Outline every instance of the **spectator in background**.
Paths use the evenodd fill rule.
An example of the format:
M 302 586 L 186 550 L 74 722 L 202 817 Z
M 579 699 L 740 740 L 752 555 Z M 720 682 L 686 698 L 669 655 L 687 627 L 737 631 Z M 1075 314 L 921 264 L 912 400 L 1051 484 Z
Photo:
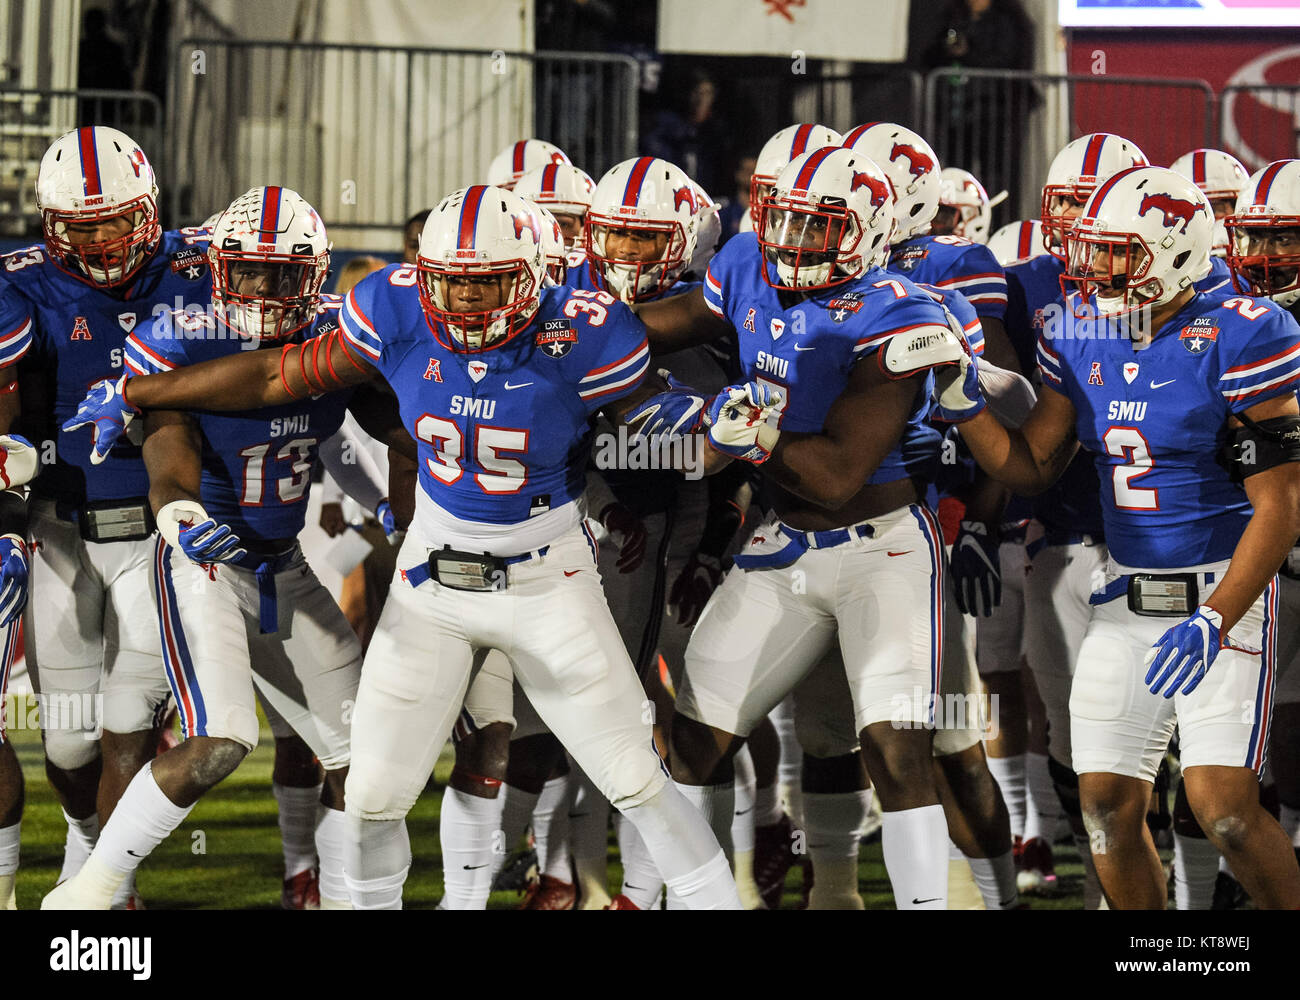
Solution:
M 683 109 L 662 111 L 657 115 L 651 131 L 642 138 L 642 154 L 663 158 L 679 166 L 694 180 L 711 193 L 729 187 L 725 166 L 730 162 L 732 139 L 728 125 L 714 113 L 717 89 L 712 77 L 697 69 L 692 74 Z
M 978 176 L 989 191 L 1008 190 L 1012 195 L 1007 210 L 1024 214 L 1025 206 L 1019 205 L 1021 148 L 1027 117 L 1039 100 L 1031 82 L 1011 79 L 964 78 L 954 74 L 938 87 L 937 130 L 930 138 L 942 163 L 962 166 Z M 934 20 L 935 28 L 927 43 L 923 38 L 919 62 L 923 70 L 945 67 L 1028 70 L 1034 65 L 1034 26 L 1018 0 L 949 0 L 942 17 Z
M 720 214 L 722 230 L 721 244 L 740 231 L 742 222 L 748 215 L 750 208 L 751 180 L 756 166 L 756 156 L 746 155 L 739 158 L 733 174 L 734 192 L 731 198 L 727 199 Z

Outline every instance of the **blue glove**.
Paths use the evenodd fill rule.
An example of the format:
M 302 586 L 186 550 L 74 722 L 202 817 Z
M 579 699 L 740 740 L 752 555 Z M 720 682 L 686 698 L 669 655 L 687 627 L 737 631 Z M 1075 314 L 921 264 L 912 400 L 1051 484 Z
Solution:
M 723 454 L 759 465 L 769 458 L 779 436 L 779 430 L 767 423 L 767 419 L 782 402 L 781 393 L 773 386 L 760 382 L 750 382 L 740 386 L 728 386 L 709 402 L 704 419 L 709 428 L 707 437 L 710 445 Z
M 1212 664 L 1221 647 L 1222 615 L 1207 605 L 1201 605 L 1191 617 L 1167 630 L 1147 654 L 1144 663 L 1148 668 L 1145 681 L 1154 695 L 1162 693 L 1166 699 L 1174 697 L 1181 685 L 1183 694 L 1190 694 L 1199 684 Z
M 625 423 L 636 428 L 629 441 L 634 442 L 647 439 L 682 437 L 698 429 L 706 399 L 690 387 L 678 381 L 666 371 L 660 369 L 660 374 L 666 378 L 670 390 L 651 396 L 633 408 L 625 417 Z
M 933 393 L 934 408 L 931 414 L 937 420 L 948 422 L 963 422 L 974 417 L 985 408 L 986 402 L 980 389 L 978 365 L 965 334 L 955 322 L 952 330 L 960 336 L 963 352 L 959 362 L 934 369 L 935 383 Z
M 218 563 L 234 561 L 246 556 L 246 550 L 239 546 L 240 540 L 227 525 L 219 524 L 212 518 L 191 526 L 185 526 L 183 522 L 178 535 L 179 546 L 187 557 L 197 563 Z
M 386 537 L 391 537 L 398 529 L 396 522 L 395 517 L 388 499 L 385 499 L 380 501 L 375 511 L 376 518 L 382 526 L 385 533 Z
M 62 430 L 70 432 L 86 425 L 94 426 L 91 455 L 92 464 L 101 464 L 114 445 L 125 432 L 132 419 L 142 412 L 127 401 L 125 394 L 125 386 L 128 376 L 123 374 L 116 382 L 106 379 L 92 384 L 73 417 L 63 424 Z
M 28 564 L 27 551 L 24 541 L 16 535 L 8 534 L 0 537 L 0 627 L 8 626 L 18 618 L 27 602 L 28 590 Z
M 962 614 L 990 617 L 994 609 L 1000 605 L 1001 583 L 998 541 L 990 536 L 984 523 L 963 520 L 951 553 L 950 562 L 956 602 Z

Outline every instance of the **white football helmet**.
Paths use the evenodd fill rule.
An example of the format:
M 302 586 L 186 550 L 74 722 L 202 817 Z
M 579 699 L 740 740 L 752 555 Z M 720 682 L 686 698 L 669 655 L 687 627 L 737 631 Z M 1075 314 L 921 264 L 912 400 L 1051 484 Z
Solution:
M 122 132 L 105 126 L 86 126 L 66 133 L 54 141 L 42 158 L 36 184 L 37 205 L 41 215 L 46 247 L 52 259 L 68 272 L 97 287 L 108 288 L 129 283 L 159 245 L 162 235 L 157 202 L 158 193 L 153 169 L 137 143 Z
M 1078 213 L 1078 207 L 1086 202 L 1100 183 L 1118 171 L 1131 167 L 1147 165 L 1148 159 L 1134 142 L 1110 133 L 1092 133 L 1071 141 L 1056 156 L 1049 167 L 1042 193 L 1040 215 L 1046 248 L 1054 255 L 1065 262 L 1065 239 Z
M 207 254 L 213 279 L 212 299 L 215 314 L 237 333 L 263 340 L 285 339 L 308 324 L 315 316 L 330 263 L 330 245 L 324 224 L 313 207 L 298 193 L 285 187 L 254 187 L 236 199 L 216 218 Z
M 543 206 L 532 203 L 542 222 L 542 237 L 543 249 L 546 261 L 547 284 L 562 285 L 566 282 L 568 266 L 568 249 L 561 226 L 555 216 Z
M 660 158 L 640 157 L 623 161 L 609 170 L 597 184 L 585 225 L 585 249 L 595 283 L 628 303 L 656 297 L 675 283 L 695 256 L 700 205 L 696 185 L 678 166 Z
M 939 162 L 930 145 L 916 132 L 894 123 L 875 122 L 859 126 L 844 135 L 843 146 L 857 151 L 874 160 L 886 174 L 894 188 L 896 232 L 893 240 L 900 242 L 915 236 L 927 234 L 939 204 L 941 173 Z
M 803 123 L 789 126 L 775 133 L 763 146 L 756 160 L 755 171 L 751 178 L 749 212 L 751 226 L 756 230 L 759 220 L 758 205 L 768 195 L 782 169 L 792 160 L 806 152 L 826 146 L 839 146 L 843 137 L 834 130 L 819 124 Z
M 520 177 L 513 190 L 527 201 L 547 209 L 561 224 L 562 231 L 566 231 L 567 243 L 572 250 L 580 247 L 582 240 L 582 229 L 586 214 L 590 208 L 595 186 L 593 179 L 579 168 L 566 163 L 551 163 L 529 171 Z
M 717 250 L 722 234 L 720 214 L 720 205 L 712 199 L 698 183 L 692 182 L 696 192 L 698 205 L 696 225 L 695 250 L 685 271 L 699 280 L 703 280 L 704 273 Z
M 524 329 L 536 312 L 546 272 L 544 222 L 535 207 L 500 186 L 475 185 L 450 194 L 433 210 L 422 229 L 417 266 L 419 295 L 436 337 L 440 326 L 447 330 L 451 343 L 438 339 L 454 351 L 479 352 L 500 346 Z
M 1143 166 L 1127 168 L 1105 179 L 1088 200 L 1067 238 L 1067 266 L 1063 281 L 1078 285 L 1083 305 L 1094 295 L 1096 314 L 1113 317 L 1125 315 L 1138 308 L 1162 306 L 1209 273 L 1214 217 L 1207 198 L 1194 183 L 1167 167 Z M 1076 315 L 1089 315 L 1088 309 L 1075 308 Z
M 492 159 L 487 172 L 488 184 L 511 190 L 525 173 L 551 163 L 571 165 L 571 159 L 555 145 L 540 139 L 528 139 L 509 144 Z
M 1286 308 L 1300 300 L 1300 159 L 1273 161 L 1250 177 L 1237 199 L 1234 212 L 1224 220 L 1230 240 L 1227 262 L 1232 271 L 1235 288 L 1250 295 L 1271 298 Z
M 1212 254 L 1225 257 L 1228 250 L 1228 235 L 1222 220 L 1233 211 L 1238 196 L 1249 180 L 1248 172 L 1238 159 L 1226 152 L 1216 149 L 1200 148 L 1185 154 L 1174 161 L 1170 168 L 1190 179 L 1207 195 L 1215 216 L 1215 242 Z
M 1002 226 L 992 235 L 987 245 L 998 261 L 1004 267 L 1014 262 L 1047 254 L 1048 250 L 1043 242 L 1041 222 L 1035 219 L 1018 221 Z
M 956 235 L 981 244 L 988 242 L 991 225 L 992 211 L 989 197 L 984 187 L 974 175 L 962 168 L 944 167 L 941 172 L 939 207 L 932 224 L 936 233 Z
M 841 147 L 823 147 L 797 157 L 781 171 L 769 196 L 760 205 L 760 224 L 756 232 L 765 262 L 775 265 L 778 280 L 774 282 L 766 264 L 761 271 L 769 285 L 776 288 L 818 289 L 831 287 L 856 278 L 874 266 L 882 266 L 887 259 L 894 226 L 894 193 L 883 169 L 863 153 Z

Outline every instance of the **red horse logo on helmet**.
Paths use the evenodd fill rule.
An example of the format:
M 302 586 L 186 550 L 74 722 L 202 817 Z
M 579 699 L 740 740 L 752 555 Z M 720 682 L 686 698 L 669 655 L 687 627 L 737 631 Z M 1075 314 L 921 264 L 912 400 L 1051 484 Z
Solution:
M 889 194 L 888 182 L 876 179 L 866 172 L 853 171 L 851 185 L 851 191 L 856 191 L 859 187 L 866 186 L 870 193 L 870 200 L 873 207 L 878 207 L 885 204 Z
M 698 210 L 698 200 L 694 190 L 690 185 L 674 189 L 674 211 L 679 210 L 684 201 L 688 206 L 691 214 L 695 214 Z
M 901 156 L 907 159 L 909 166 L 909 173 L 915 178 L 919 178 L 934 168 L 934 162 L 932 158 L 909 144 L 894 143 L 889 156 L 891 162 L 897 159 Z
M 1153 193 L 1143 197 L 1139 209 L 1139 217 L 1144 216 L 1151 208 L 1159 209 L 1163 214 L 1163 224 L 1167 227 L 1172 227 L 1181 219 L 1180 232 L 1185 234 L 1189 224 L 1199 207 L 1195 202 L 1175 198 L 1170 195 L 1161 193 Z
M 525 230 L 531 232 L 535 245 L 540 245 L 541 233 L 537 220 L 531 213 L 512 214 L 515 238 L 520 238 Z

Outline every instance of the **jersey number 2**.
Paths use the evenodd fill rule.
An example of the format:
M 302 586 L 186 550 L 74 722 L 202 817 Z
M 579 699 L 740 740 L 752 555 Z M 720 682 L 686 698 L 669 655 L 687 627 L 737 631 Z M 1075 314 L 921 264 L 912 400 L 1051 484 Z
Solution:
M 1159 510 L 1158 489 L 1134 487 L 1132 482 L 1150 471 L 1154 465 L 1147 440 L 1136 427 L 1113 427 L 1104 432 L 1103 441 L 1108 455 L 1125 459 L 1125 463 L 1112 467 L 1112 480 L 1116 506 L 1121 509 L 1132 510 Z

